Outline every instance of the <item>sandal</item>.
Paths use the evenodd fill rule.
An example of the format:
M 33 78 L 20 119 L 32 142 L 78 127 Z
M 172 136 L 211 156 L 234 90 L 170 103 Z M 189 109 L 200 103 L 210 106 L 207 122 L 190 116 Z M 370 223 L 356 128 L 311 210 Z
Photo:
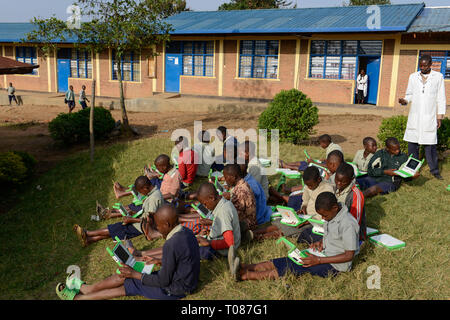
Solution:
M 77 294 L 75 290 L 72 290 L 67 287 L 62 283 L 58 283 L 55 290 L 58 297 L 62 300 L 73 300 L 74 298 Z M 64 286 L 64 287 L 62 290 L 61 287 Z
M 99 216 L 101 220 L 106 220 L 110 218 L 111 214 L 109 210 L 109 208 L 104 208 L 97 200 L 96 205 L 96 211 L 98 216 Z
M 277 191 L 280 192 L 281 186 L 286 183 L 286 176 L 283 174 L 282 174 L 276 188 Z
M 66 288 L 73 290 L 78 294 L 82 285 L 86 283 L 85 282 L 75 276 L 75 271 L 74 271 L 66 277 Z
M 76 223 L 73 228 L 74 232 L 76 232 L 76 234 L 82 245 L 82 247 L 86 247 L 87 245 L 87 235 L 85 230 L 78 225 Z
M 236 257 L 233 263 L 233 268 L 231 273 L 233 278 L 235 282 L 237 282 L 241 280 L 240 275 L 241 264 L 240 263 L 240 258 L 238 257 Z

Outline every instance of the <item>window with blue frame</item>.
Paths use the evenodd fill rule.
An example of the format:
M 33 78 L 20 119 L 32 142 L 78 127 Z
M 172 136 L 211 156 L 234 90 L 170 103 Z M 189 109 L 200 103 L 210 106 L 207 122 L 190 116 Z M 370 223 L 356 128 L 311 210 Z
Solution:
M 36 47 L 16 47 L 16 60 L 21 62 L 35 65 L 38 63 L 36 51 Z M 37 75 L 37 69 L 33 69 L 32 73 L 29 74 L 31 75 Z
M 183 75 L 200 76 L 212 77 L 214 74 L 214 41 L 181 41 L 179 44 L 179 49 L 182 55 L 182 65 Z
M 71 49 L 71 78 L 85 78 L 92 79 L 92 63 L 91 52 L 83 49 Z
M 276 79 L 278 76 L 278 66 L 279 44 L 279 40 L 240 40 L 239 65 L 239 77 L 244 78 L 257 78 Z
M 310 58 L 309 77 L 319 79 L 331 79 L 354 80 L 356 76 L 358 57 L 363 56 L 381 56 L 382 45 L 382 41 L 370 40 L 366 41 L 350 40 L 311 40 Z
M 121 61 L 121 65 L 122 81 L 129 81 L 136 82 L 140 81 L 140 55 L 133 52 L 127 52 L 122 55 Z M 112 54 L 112 80 L 118 80 L 117 74 L 118 68 L 116 61 L 115 55 L 115 51 L 113 49 Z
M 430 55 L 432 58 L 432 70 L 442 73 L 445 79 L 450 79 L 450 51 L 420 51 L 419 56 L 419 60 L 422 55 Z M 418 65 L 418 67 L 418 72 L 420 69 Z

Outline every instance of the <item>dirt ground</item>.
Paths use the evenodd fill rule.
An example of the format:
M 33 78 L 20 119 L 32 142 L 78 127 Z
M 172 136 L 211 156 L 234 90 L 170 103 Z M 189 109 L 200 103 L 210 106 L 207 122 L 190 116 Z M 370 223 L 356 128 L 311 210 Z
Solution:
M 19 150 L 28 152 L 37 158 L 39 162 L 37 170 L 38 174 L 47 171 L 59 161 L 71 154 L 87 149 L 89 145 L 80 145 L 65 149 L 61 149 L 56 147 L 48 131 L 48 123 L 60 113 L 67 112 L 66 106 L 25 106 L 11 107 L 4 106 L 0 107 L 0 151 Z M 203 129 L 214 128 L 222 124 L 228 128 L 256 129 L 259 113 L 247 113 L 243 114 L 227 113 L 184 113 L 176 112 L 154 113 L 135 113 L 129 112 L 128 116 L 131 124 L 142 134 L 135 139 L 147 138 L 153 136 L 169 136 L 173 130 L 179 128 L 184 128 L 193 131 L 194 120 L 202 120 Z M 326 133 L 332 135 L 334 141 L 342 146 L 346 153 L 353 154 L 358 149 L 362 147 L 362 139 L 367 136 L 376 137 L 382 117 L 377 115 L 363 114 L 350 114 L 354 110 L 349 109 L 347 114 L 341 109 L 339 114 L 324 115 L 321 109 L 319 118 L 320 122 L 315 128 L 317 132 L 313 137 Z M 121 119 L 121 112 L 113 109 L 112 114 L 116 121 Z M 110 144 L 125 140 L 112 139 L 98 144 L 102 145 Z

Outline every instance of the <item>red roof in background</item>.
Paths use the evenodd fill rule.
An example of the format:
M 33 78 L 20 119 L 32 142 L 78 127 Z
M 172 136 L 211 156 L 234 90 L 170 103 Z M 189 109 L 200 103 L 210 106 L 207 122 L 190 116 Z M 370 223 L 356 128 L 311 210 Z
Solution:
M 26 74 L 31 73 L 33 69 L 38 68 L 39 68 L 39 65 L 33 65 L 25 63 L 20 62 L 9 58 L 4 57 L 0 57 L 0 75 L 9 74 Z

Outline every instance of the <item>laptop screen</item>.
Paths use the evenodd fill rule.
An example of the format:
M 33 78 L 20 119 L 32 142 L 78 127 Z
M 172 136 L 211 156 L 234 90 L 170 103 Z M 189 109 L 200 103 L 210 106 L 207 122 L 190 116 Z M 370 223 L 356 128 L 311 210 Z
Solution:
M 196 207 L 205 215 L 208 215 L 209 213 L 209 211 L 204 205 L 200 204 Z
M 420 163 L 420 162 L 416 160 L 411 158 L 408 162 L 406 166 L 406 167 L 410 169 L 415 170 Z
M 125 264 L 131 254 L 126 250 L 123 246 L 119 245 L 114 252 L 117 257 Z

